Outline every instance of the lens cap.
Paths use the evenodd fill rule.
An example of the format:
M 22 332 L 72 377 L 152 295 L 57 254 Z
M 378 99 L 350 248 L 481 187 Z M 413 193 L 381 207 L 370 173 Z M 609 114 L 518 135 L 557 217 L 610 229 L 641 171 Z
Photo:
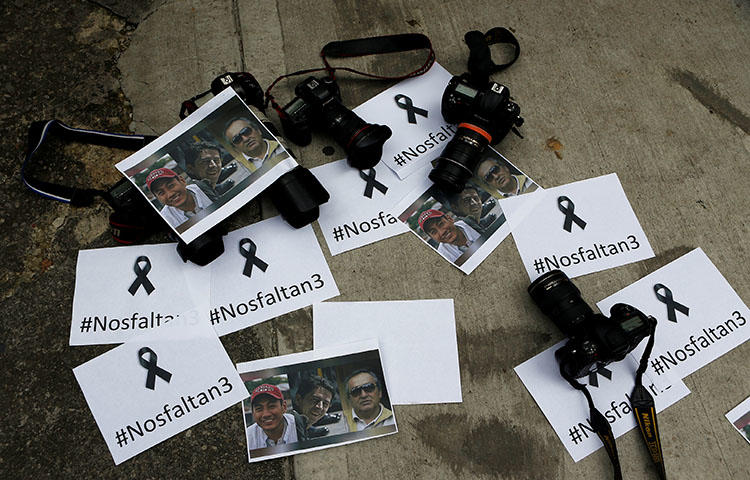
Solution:
M 382 156 L 383 145 L 392 135 L 391 129 L 387 126 L 375 124 L 368 124 L 353 137 L 345 150 L 347 154 L 348 162 L 352 167 L 362 170 L 374 167 L 380 160 Z
M 300 228 L 309 224 L 316 220 L 319 215 L 319 206 L 329 200 L 330 195 L 315 176 L 306 168 L 297 165 L 297 167 L 283 175 L 270 186 L 266 191 L 275 206 L 285 220 L 295 228 Z

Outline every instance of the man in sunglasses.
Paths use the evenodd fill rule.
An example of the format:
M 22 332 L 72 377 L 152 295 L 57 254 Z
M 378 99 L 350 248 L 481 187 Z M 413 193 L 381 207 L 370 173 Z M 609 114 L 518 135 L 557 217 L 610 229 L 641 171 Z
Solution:
M 504 197 L 515 196 L 524 193 L 530 192 L 536 190 L 536 185 L 530 178 L 520 174 L 516 175 L 512 174 L 508 165 L 501 159 L 491 157 L 487 157 L 479 163 L 475 176 L 484 181 L 490 188 L 495 190 Z
M 365 430 L 382 426 L 395 425 L 395 420 L 392 412 L 381 403 L 382 393 L 379 380 L 376 374 L 368 370 L 363 369 L 355 371 L 348 376 L 345 382 L 348 398 L 352 406 L 351 412 L 345 413 L 350 432 Z
M 233 146 L 239 150 L 245 159 L 257 169 L 261 167 L 266 160 L 274 156 L 284 152 L 283 148 L 279 143 L 274 140 L 265 139 L 262 134 L 263 130 L 260 124 L 257 120 L 246 117 L 242 117 L 233 120 L 228 123 L 224 131 L 224 136 Z
M 437 251 L 449 261 L 454 262 L 467 251 L 474 241 L 482 235 L 472 228 L 465 222 L 461 220 L 453 220 L 453 218 L 441 211 L 433 209 L 424 210 L 419 216 L 418 223 L 421 229 L 431 238 L 438 243 Z

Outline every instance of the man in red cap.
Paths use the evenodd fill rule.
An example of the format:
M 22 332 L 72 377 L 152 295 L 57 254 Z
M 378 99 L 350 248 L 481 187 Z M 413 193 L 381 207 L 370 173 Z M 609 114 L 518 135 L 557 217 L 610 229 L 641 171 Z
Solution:
M 451 262 L 455 262 L 471 245 L 481 235 L 462 220 L 455 221 L 449 216 L 439 210 L 429 209 L 424 211 L 419 215 L 418 222 L 420 227 L 429 236 L 438 243 L 437 251 Z
M 254 422 L 247 430 L 248 447 L 250 451 L 261 448 L 294 443 L 300 441 L 307 439 L 299 437 L 304 434 L 306 426 L 303 418 L 286 412 L 287 404 L 280 389 L 276 385 L 262 384 L 255 388 L 251 394 L 251 405 Z
M 198 187 L 194 185 L 187 185 L 184 179 L 171 169 L 165 168 L 158 168 L 150 171 L 146 178 L 146 184 L 149 189 L 164 206 L 160 213 L 170 224 L 176 227 L 180 225 L 212 203 L 206 194 Z

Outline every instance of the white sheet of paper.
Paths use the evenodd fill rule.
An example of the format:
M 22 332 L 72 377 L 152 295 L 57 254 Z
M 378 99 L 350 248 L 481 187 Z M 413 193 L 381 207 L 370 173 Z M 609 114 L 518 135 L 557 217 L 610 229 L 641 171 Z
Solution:
M 528 212 L 528 206 L 515 198 L 500 200 L 501 206 L 505 212 L 512 230 L 515 243 L 529 276 L 533 280 L 544 273 L 556 269 L 562 270 L 571 278 L 653 257 L 654 253 L 629 203 L 616 174 L 610 174 L 547 189 L 535 199 L 536 205 Z M 573 202 L 572 213 L 567 214 L 562 211 L 570 206 L 562 197 L 566 197 Z M 570 231 L 565 229 L 568 217 Z
M 738 431 L 747 442 L 750 443 L 750 396 L 726 414 L 726 417 L 737 431 Z
M 393 404 L 453 403 L 462 401 L 461 383 L 458 357 L 453 300 L 427 300 L 374 302 L 328 302 L 313 305 L 313 344 L 315 349 L 355 342 L 377 337 L 379 341 L 385 375 L 390 389 L 390 399 Z
M 230 119 L 250 118 L 262 125 L 250 110 L 231 88 L 227 88 L 208 101 L 197 110 L 158 138 L 120 162 L 116 166 L 144 196 L 170 227 L 185 243 L 189 243 L 244 205 L 264 190 L 282 175 L 298 165 L 282 146 L 267 153 L 268 157 L 259 169 L 249 172 L 257 167 L 245 167 L 248 162 L 237 148 L 224 138 L 223 128 Z M 197 136 L 204 140 L 212 138 L 212 143 L 233 157 L 238 170 L 245 170 L 244 174 L 230 190 L 213 201 L 205 197 L 206 205 L 187 221 L 184 214 L 179 214 L 181 219 L 170 220 L 170 215 L 163 212 L 171 208 L 176 212 L 179 208 L 157 205 L 145 182 L 146 174 L 162 162 L 166 161 L 163 166 L 181 175 L 181 181 L 186 182 L 188 189 L 200 190 L 187 173 L 180 168 L 178 151 L 194 143 Z M 264 139 L 278 143 L 278 139 L 263 126 L 261 133 Z
M 394 214 L 421 240 L 445 259 L 468 275 L 509 235 L 511 228 L 507 221 L 499 199 L 503 198 L 502 193 L 494 189 L 475 176 L 470 179 L 466 186 L 475 186 L 482 205 L 480 223 L 486 219 L 495 218 L 482 228 L 476 226 L 472 227 L 467 224 L 468 220 L 459 214 L 453 200 L 432 183 L 421 171 L 414 187 L 393 209 Z M 460 249 L 447 243 L 439 243 L 436 248 L 431 242 L 436 243 L 434 239 L 430 240 L 427 233 L 417 224 L 420 213 L 428 209 L 438 210 L 450 215 L 454 222 L 463 221 L 455 224 L 475 235 L 467 248 Z M 490 146 L 485 150 L 480 164 L 486 161 L 496 162 L 507 169 L 508 176 L 518 178 L 523 185 L 514 194 L 524 206 L 541 188 L 514 165 Z M 424 173 L 430 173 L 427 168 Z
M 381 162 L 373 169 L 376 177 L 372 180 L 363 180 L 359 171 L 349 166 L 345 159 L 314 168 L 312 171 L 332 196 L 328 202 L 320 206 L 320 215 L 318 221 L 331 254 L 335 255 L 406 232 L 408 229 L 391 214 L 392 207 L 418 184 L 421 173 L 411 176 L 403 181 Z M 365 175 L 370 175 L 369 171 L 364 171 Z M 368 188 L 368 182 L 372 184 L 372 188 Z M 426 169 L 423 178 L 427 175 Z M 369 197 L 364 194 L 369 193 Z
M 278 316 L 339 295 L 339 291 L 311 226 L 295 229 L 278 216 L 233 231 L 224 237 L 225 253 L 211 263 L 211 298 L 210 321 L 220 336 L 248 327 Z M 268 265 L 265 272 L 241 253 L 240 243 L 247 238 L 256 245 L 255 257 Z M 246 264 L 251 265 L 248 276 L 244 274 Z M 244 251 L 249 248 L 249 244 L 245 244 Z
M 577 462 L 603 446 L 597 435 L 590 426 L 588 405 L 583 393 L 576 390 L 559 375 L 559 367 L 553 353 L 566 342 L 561 342 L 516 367 L 515 371 L 546 417 L 573 460 Z M 611 380 L 598 374 L 598 387 L 587 386 L 596 407 L 608 420 L 616 438 L 634 428 L 636 424 L 629 398 L 634 386 L 634 377 L 639 363 L 628 355 L 624 360 L 610 364 L 606 367 L 611 373 Z M 666 378 L 658 379 L 652 377 L 646 372 L 643 377 L 643 385 L 648 388 L 654 399 L 657 413 L 665 409 L 690 393 L 688 389 L 682 381 L 675 378 L 665 383 Z M 587 379 L 579 379 L 581 383 L 588 384 Z
M 121 345 L 73 369 L 76 378 L 116 465 L 231 406 L 248 397 L 247 391 L 215 332 L 205 320 L 205 313 L 199 318 L 197 311 L 191 311 L 157 329 L 144 332 Z M 150 370 L 146 366 L 154 370 L 152 389 L 147 388 Z M 164 372 L 156 372 L 157 368 L 165 370 L 171 377 Z M 142 348 L 149 348 L 156 358 L 147 351 Z
M 336 390 L 335 396 L 336 406 L 344 407 L 346 386 L 344 382 L 348 375 L 357 370 L 364 369 L 379 375 L 383 368 L 377 340 L 372 339 L 362 342 L 352 343 L 237 364 L 237 370 L 249 391 L 261 384 L 274 384 L 281 390 L 286 402 L 286 413 L 299 408 L 294 394 L 299 387 L 294 374 L 319 372 L 331 382 Z M 248 461 L 254 462 L 348 444 L 397 433 L 396 412 L 392 409 L 393 417 L 388 423 L 357 431 L 352 430 L 348 425 L 346 417 L 352 408 L 336 412 L 341 418 L 337 422 L 325 425 L 329 432 L 321 437 L 268 447 L 261 447 L 250 450 L 249 446 L 251 434 L 249 429 L 255 426 L 250 399 L 243 402 L 243 414 L 248 445 Z M 388 405 L 391 388 L 387 378 L 381 378 L 380 403 Z M 335 412 L 328 410 L 329 414 Z
M 121 343 L 141 331 L 156 328 L 179 315 L 181 311 L 193 309 L 199 304 L 208 304 L 210 269 L 183 262 L 176 251 L 176 243 L 168 244 L 127 246 L 79 251 L 70 335 L 70 345 L 81 345 Z M 137 274 L 136 269 L 140 272 L 149 270 L 145 275 L 146 282 L 140 281 L 144 274 Z M 150 268 L 144 261 L 136 262 L 142 256 L 147 257 Z M 146 287 L 149 283 L 154 289 L 149 293 Z
M 750 311 L 701 248 L 697 248 L 596 304 L 602 312 L 607 312 L 616 303 L 627 303 L 656 318 L 658 323 L 648 372 L 656 376 L 667 372 L 676 378 L 684 378 L 750 338 Z M 675 321 L 670 321 L 668 305 L 658 299 L 654 287 L 660 284 L 668 288 L 674 301 L 688 308 L 687 315 L 675 307 L 674 314 Z M 645 345 L 630 353 L 639 357 Z M 659 292 L 665 298 L 670 296 L 660 287 Z
M 385 142 L 381 162 L 391 168 L 401 180 L 430 164 L 434 158 L 438 156 L 455 133 L 456 127 L 443 119 L 441 112 L 441 102 L 444 89 L 453 76 L 438 63 L 434 63 L 430 70 L 423 75 L 404 80 L 384 91 L 352 110 L 369 123 L 375 123 L 389 126 L 392 132 L 390 139 Z M 403 108 L 399 105 L 406 106 L 410 100 L 414 123 L 409 122 L 408 108 Z M 427 112 L 423 114 L 413 111 L 414 107 Z M 397 104 L 398 95 L 405 95 L 409 100 L 400 97 Z

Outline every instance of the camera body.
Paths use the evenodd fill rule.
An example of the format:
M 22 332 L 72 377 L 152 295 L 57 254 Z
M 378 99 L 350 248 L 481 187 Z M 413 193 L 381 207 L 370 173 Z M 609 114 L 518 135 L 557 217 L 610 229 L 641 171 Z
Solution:
M 472 177 L 484 150 L 489 145 L 494 145 L 501 141 L 508 133 L 523 124 L 523 119 L 520 115 L 520 107 L 510 99 L 509 89 L 504 85 L 491 81 L 481 89 L 470 83 L 470 75 L 466 73 L 452 78 L 444 91 L 441 104 L 441 112 L 445 120 L 458 125 L 457 132 L 437 159 L 429 178 L 446 192 L 456 193 L 462 191 L 467 180 Z
M 528 288 L 528 292 L 537 305 L 570 340 L 555 353 L 561 372 L 571 378 L 581 378 L 615 361 L 621 360 L 649 335 L 656 320 L 629 305 L 620 303 L 612 306 L 610 310 L 610 317 L 595 313 L 582 298 L 578 289 L 561 270 L 553 270 L 536 279 Z
M 364 120 L 342 104 L 339 86 L 332 77 L 317 78 L 310 76 L 295 87 L 295 98 L 282 108 L 279 114 L 285 135 L 296 144 L 304 146 L 312 143 L 312 125 L 320 124 L 345 151 L 350 165 L 360 170 L 374 167 L 381 158 L 383 145 L 392 133 L 389 127 L 365 122 Z

